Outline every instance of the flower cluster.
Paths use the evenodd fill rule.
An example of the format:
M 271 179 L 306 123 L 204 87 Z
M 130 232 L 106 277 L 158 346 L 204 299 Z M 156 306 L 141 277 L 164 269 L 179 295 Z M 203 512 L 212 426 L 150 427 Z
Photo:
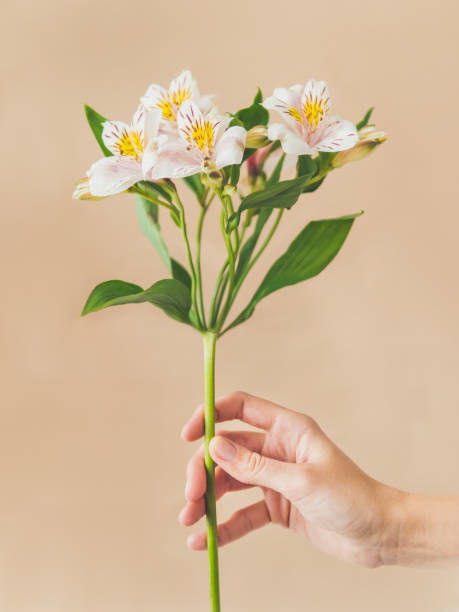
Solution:
M 228 127 L 231 117 L 221 116 L 212 104 L 212 96 L 201 96 L 190 72 L 185 70 L 178 78 L 173 80 L 167 90 L 156 84 L 150 85 L 129 125 L 120 121 L 106 121 L 103 128 L 102 137 L 103 142 L 112 155 L 99 160 L 92 165 L 88 173 L 90 195 L 98 198 L 120 193 L 142 180 L 157 180 L 165 178 L 184 178 L 194 174 L 241 163 L 245 145 L 246 130 L 239 126 Z
M 257 104 L 268 111 L 275 111 L 284 119 L 283 123 L 268 122 L 264 125 L 256 125 L 248 129 L 231 115 L 221 115 L 213 102 L 214 95 L 201 95 L 190 71 L 186 70 L 171 82 L 168 89 L 156 84 L 149 86 L 129 124 L 119 121 L 104 120 L 101 138 L 107 156 L 95 162 L 88 171 L 86 178 L 77 185 L 73 196 L 78 199 L 97 199 L 124 192 L 139 182 L 183 178 L 198 174 L 218 173 L 224 167 L 242 164 L 245 149 L 255 149 L 278 142 L 277 147 L 291 158 L 303 155 L 315 156 L 321 152 L 328 153 L 348 151 L 333 167 L 364 156 L 372 147 L 385 139 L 385 134 L 378 132 L 376 138 L 363 137 L 353 123 L 329 114 L 331 104 L 327 84 L 323 81 L 309 80 L 305 86 L 295 85 L 289 88 L 276 88 L 271 96 Z M 253 171 L 255 160 L 248 157 L 248 172 Z

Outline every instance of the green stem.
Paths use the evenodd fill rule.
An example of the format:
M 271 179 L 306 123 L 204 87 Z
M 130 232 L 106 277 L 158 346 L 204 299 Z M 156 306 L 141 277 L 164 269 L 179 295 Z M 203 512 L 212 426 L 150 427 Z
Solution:
M 226 231 L 226 220 L 225 210 L 223 207 L 221 215 L 221 230 L 227 248 L 229 269 L 228 271 L 229 275 L 229 284 L 227 298 L 224 306 L 217 322 L 217 330 L 220 330 L 225 320 L 229 310 L 232 292 L 234 284 L 235 270 L 235 256 L 230 237 Z
M 191 293 L 192 305 L 198 319 L 199 324 L 202 329 L 205 329 L 197 303 L 197 283 L 196 272 L 194 264 L 186 227 L 185 214 L 183 205 L 177 193 L 174 193 L 173 198 L 179 208 L 180 216 L 180 226 L 182 230 L 188 258 L 190 268 L 192 284 L 191 289 Z
M 265 239 L 260 248 L 253 258 L 246 267 L 238 279 L 237 283 L 235 285 L 231 295 L 227 311 L 226 315 L 227 314 L 233 303 L 243 282 L 250 271 L 264 251 L 268 245 L 272 238 L 281 220 L 283 213 L 285 209 L 280 209 L 274 223 Z M 226 328 L 218 335 L 221 336 L 226 332 L 228 328 Z
M 201 318 L 205 329 L 207 326 L 206 321 L 204 304 L 203 295 L 202 276 L 201 267 L 201 243 L 203 224 L 204 218 L 207 211 L 208 205 L 202 205 L 201 212 L 199 218 L 197 230 L 196 243 L 196 272 L 197 286 L 199 298 L 199 304 L 201 311 Z
M 211 303 L 210 312 L 210 324 L 211 328 L 215 325 L 218 313 L 219 303 L 220 305 L 219 297 L 222 284 L 223 282 L 226 287 L 224 277 L 228 264 L 228 259 L 227 259 L 221 269 L 219 273 L 217 278 L 214 292 Z M 225 278 L 227 279 L 227 274 Z
M 207 483 L 205 498 L 206 506 L 207 546 L 208 553 L 211 612 L 220 612 L 220 599 L 218 553 L 216 503 L 215 482 L 215 465 L 209 453 L 209 444 L 215 433 L 215 353 L 217 334 L 213 332 L 203 332 L 204 354 L 205 410 L 205 464 Z

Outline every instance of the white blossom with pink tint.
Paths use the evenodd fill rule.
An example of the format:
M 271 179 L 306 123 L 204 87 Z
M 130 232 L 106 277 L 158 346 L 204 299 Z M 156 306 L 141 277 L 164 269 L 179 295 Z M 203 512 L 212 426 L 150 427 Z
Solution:
M 329 152 L 346 150 L 354 146 L 358 139 L 357 129 L 352 122 L 333 116 L 329 116 L 330 100 L 328 89 L 324 81 L 309 80 L 306 86 L 296 85 L 289 88 L 275 88 L 273 95 L 265 100 L 262 104 L 266 109 L 276 111 L 285 119 L 285 123 L 271 123 L 268 128 L 268 136 L 272 141 L 279 140 L 285 153 L 297 155 L 307 154 L 311 155 L 320 151 Z
M 189 70 L 185 70 L 177 78 L 172 80 L 167 90 L 158 84 L 151 84 L 142 98 L 141 102 L 147 110 L 160 110 L 164 128 L 173 128 L 177 122 L 177 116 L 182 104 L 188 100 L 193 101 L 203 113 L 207 113 L 211 110 L 212 106 L 213 95 L 209 95 L 201 96 L 197 84 Z
M 177 116 L 177 137 L 169 137 L 167 144 L 162 149 L 157 162 L 152 170 L 152 179 L 171 178 L 183 178 L 197 173 L 208 172 L 242 162 L 247 132 L 243 127 L 237 126 L 227 128 L 231 118 L 218 115 L 214 112 L 204 115 L 193 101 L 187 100 L 182 104 Z
M 99 160 L 93 164 L 87 174 L 89 181 L 89 189 L 92 196 L 103 197 L 123 192 L 136 183 L 150 178 L 152 168 L 157 161 L 160 148 L 167 140 L 167 136 L 158 134 L 160 119 L 160 111 L 147 112 L 141 104 L 135 113 L 130 125 L 119 121 L 105 121 L 103 129 L 102 138 L 105 145 L 113 155 Z

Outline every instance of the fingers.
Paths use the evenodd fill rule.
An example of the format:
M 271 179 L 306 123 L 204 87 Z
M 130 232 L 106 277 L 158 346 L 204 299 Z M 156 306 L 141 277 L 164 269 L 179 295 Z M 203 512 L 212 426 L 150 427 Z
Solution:
M 187 468 L 187 479 L 185 489 L 186 505 L 179 514 L 179 520 L 183 525 L 188 526 L 192 525 L 205 515 L 205 505 L 204 496 L 206 488 L 206 476 L 204 464 L 204 445 L 201 445 L 189 462 Z M 228 492 L 238 491 L 248 488 L 253 485 L 240 482 L 234 479 L 221 468 L 217 466 L 215 473 L 215 480 L 216 498 L 219 499 Z M 265 435 L 258 432 L 233 432 L 225 431 L 224 435 L 235 442 L 260 453 L 263 446 Z
M 219 547 L 222 546 L 242 537 L 252 531 L 262 527 L 270 522 L 270 516 L 264 500 L 242 509 L 233 514 L 229 520 L 219 525 L 217 529 Z M 206 550 L 206 532 L 200 532 L 190 536 L 187 540 L 189 547 L 194 550 Z
M 238 491 L 249 488 L 252 486 L 236 481 L 219 467 L 217 467 L 215 473 L 215 480 L 216 500 L 220 499 L 224 495 L 229 492 Z M 185 526 L 193 525 L 205 515 L 205 500 L 202 495 L 199 499 L 191 501 L 188 500 L 186 505 L 179 514 L 179 521 Z
M 226 472 L 235 479 L 241 482 L 273 489 L 290 499 L 298 494 L 303 494 L 307 486 L 306 477 L 307 466 L 303 464 L 288 463 L 269 458 L 243 446 L 226 437 L 216 436 L 211 440 L 209 451 L 214 461 Z
M 218 399 L 215 405 L 215 410 L 216 422 L 222 422 L 237 419 L 241 420 L 249 424 L 262 429 L 269 430 L 276 418 L 287 413 L 293 412 L 266 400 L 239 391 Z M 199 439 L 204 434 L 204 408 L 201 404 L 196 410 L 190 419 L 183 428 L 181 434 L 185 440 L 190 441 Z

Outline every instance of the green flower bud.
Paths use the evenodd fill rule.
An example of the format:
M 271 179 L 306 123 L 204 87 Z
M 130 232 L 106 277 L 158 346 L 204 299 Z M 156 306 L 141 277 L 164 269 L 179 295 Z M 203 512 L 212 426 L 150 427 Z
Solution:
M 374 124 L 363 128 L 358 132 L 359 136 L 359 141 L 351 148 L 337 153 L 332 162 L 332 168 L 338 168 L 343 166 L 343 165 L 352 161 L 357 161 L 362 159 L 369 155 L 377 146 L 383 143 L 388 139 L 385 133 L 381 131 L 376 131 Z
M 246 148 L 261 148 L 267 145 L 271 142 L 268 138 L 267 133 L 267 127 L 262 125 L 252 127 L 247 133 L 246 142 Z

